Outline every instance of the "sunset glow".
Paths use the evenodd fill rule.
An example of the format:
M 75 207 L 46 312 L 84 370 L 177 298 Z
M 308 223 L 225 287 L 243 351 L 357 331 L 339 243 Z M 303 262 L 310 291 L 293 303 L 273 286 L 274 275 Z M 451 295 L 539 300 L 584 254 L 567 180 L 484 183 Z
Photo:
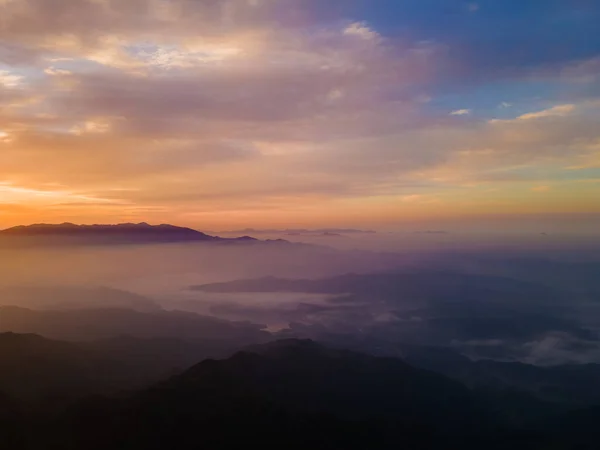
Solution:
M 70 221 L 80 223 L 135 221 L 168 222 L 208 229 L 232 229 L 247 227 L 351 225 L 388 228 L 407 221 L 434 221 L 493 216 L 600 214 L 600 42 L 594 28 L 600 13 L 592 2 L 563 2 L 558 8 L 541 1 L 507 21 L 508 2 L 384 1 L 380 2 L 295 0 L 224 0 L 220 1 L 156 0 L 4 0 L 0 2 L 0 229 L 21 223 Z M 568 51 L 553 49 L 560 30 L 535 34 L 530 27 L 532 18 L 546 25 L 560 19 Z

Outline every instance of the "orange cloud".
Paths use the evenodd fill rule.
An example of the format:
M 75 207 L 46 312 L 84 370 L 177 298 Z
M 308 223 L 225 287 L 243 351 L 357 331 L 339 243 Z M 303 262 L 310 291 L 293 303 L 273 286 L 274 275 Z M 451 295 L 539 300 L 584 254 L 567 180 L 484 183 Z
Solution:
M 0 70 L 0 201 L 4 217 L 43 220 L 47 217 L 77 221 L 115 221 L 128 217 L 160 221 L 263 222 L 356 220 L 357 211 L 380 220 L 418 215 L 456 214 L 457 207 L 473 212 L 492 209 L 472 191 L 493 187 L 511 200 L 508 183 L 545 183 L 531 168 L 544 167 L 551 171 L 592 164 L 598 151 L 591 144 L 599 140 L 597 107 L 574 102 L 492 123 L 475 118 L 469 109 L 456 110 L 450 114 L 463 116 L 459 122 L 446 112 L 432 113 L 424 101 L 423 83 L 436 77 L 445 46 L 429 42 L 392 41 L 361 21 L 315 22 L 303 0 L 225 0 L 217 2 L 162 0 L 21 0 L 4 3 L 0 38 L 7 69 Z M 530 203 L 541 197 L 530 193 Z M 544 204 L 550 210 L 559 206 Z
M 552 189 L 551 188 L 550 186 L 543 185 L 541 186 L 537 186 L 530 189 L 534 192 L 543 193 L 548 192 Z

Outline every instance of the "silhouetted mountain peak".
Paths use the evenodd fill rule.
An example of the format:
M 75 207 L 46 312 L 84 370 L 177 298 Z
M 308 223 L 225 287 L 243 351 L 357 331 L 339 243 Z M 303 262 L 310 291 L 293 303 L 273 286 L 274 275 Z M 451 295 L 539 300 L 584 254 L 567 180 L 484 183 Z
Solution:
M 18 226 L 0 231 L 0 237 L 34 239 L 36 243 L 67 244 L 71 243 L 82 244 L 134 244 L 157 243 L 196 242 L 233 243 L 289 243 L 283 240 L 271 241 L 261 241 L 250 236 L 244 236 L 237 238 L 225 238 L 209 235 L 193 229 L 169 224 L 152 225 L 145 222 L 135 223 L 80 225 L 71 223 L 53 224 L 38 224 Z
M 347 350 L 338 350 L 326 346 L 309 339 L 291 339 L 277 340 L 262 344 L 250 346 L 239 353 L 249 353 L 270 359 L 292 359 L 296 362 L 305 358 L 315 361 L 319 359 L 327 359 L 348 358 L 359 359 L 372 358 L 371 356 Z
M 76 233 L 90 233 L 94 232 L 101 233 L 106 233 L 128 231 L 136 231 L 143 232 L 151 231 L 174 232 L 196 234 L 205 234 L 189 228 L 179 227 L 167 224 L 155 225 L 151 225 L 145 222 L 137 223 L 103 224 L 81 225 L 66 222 L 61 224 L 47 224 L 43 223 L 28 225 L 22 225 L 14 227 L 1 231 L 0 233 L 11 234 L 58 234 L 67 232 Z
M 252 242 L 257 241 L 259 240 L 250 236 L 241 236 L 243 237 L 235 238 L 235 240 L 240 241 L 245 241 Z
M 199 375 L 213 369 L 227 367 L 231 368 L 237 366 L 255 363 L 260 364 L 269 360 L 278 360 L 282 361 L 289 358 L 293 358 L 298 362 L 302 357 L 315 358 L 321 357 L 333 351 L 322 345 L 308 339 L 286 339 L 282 340 L 272 341 L 262 344 L 249 346 L 242 350 L 237 352 L 230 358 L 224 361 L 206 360 L 201 362 L 180 376 L 183 378 L 195 378 Z
M 151 390 L 148 394 L 152 397 L 158 392 L 177 392 L 177 399 L 184 393 L 201 401 L 205 396 L 226 395 L 230 398 L 233 392 L 243 397 L 261 398 L 290 411 L 336 414 L 350 419 L 366 419 L 370 417 L 383 417 L 399 419 L 413 416 L 420 421 L 439 423 L 443 426 L 469 423 L 475 419 L 477 408 L 469 391 L 460 384 L 442 376 L 424 370 L 416 369 L 397 359 L 376 357 L 350 351 L 332 349 L 308 340 L 296 340 L 292 339 L 268 343 L 250 347 L 225 360 L 207 360 L 162 384 L 159 390 Z
M 246 348 L 245 351 L 263 355 L 276 354 L 283 352 L 294 351 L 320 352 L 328 349 L 324 346 L 310 339 L 299 339 L 291 338 L 289 339 L 283 339 L 266 343 L 264 344 L 251 346 Z

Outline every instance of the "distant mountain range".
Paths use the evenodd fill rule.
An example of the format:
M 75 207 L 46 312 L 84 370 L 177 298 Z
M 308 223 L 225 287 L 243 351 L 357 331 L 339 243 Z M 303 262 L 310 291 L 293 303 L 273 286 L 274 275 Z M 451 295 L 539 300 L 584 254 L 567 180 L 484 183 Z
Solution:
M 135 244 L 158 243 L 195 242 L 224 243 L 285 243 L 288 241 L 278 240 L 261 241 L 249 236 L 245 236 L 233 238 L 224 238 L 213 236 L 188 228 L 166 224 L 152 225 L 145 223 L 126 223 L 111 225 L 78 225 L 69 223 L 61 224 L 37 224 L 26 226 L 18 226 L 0 231 L 0 238 L 4 243 L 10 238 L 23 240 L 54 244 L 76 243 L 81 244 Z
M 103 287 L 50 286 L 46 285 L 35 285 L 33 286 L 0 286 L 0 311 L 3 306 L 16 306 L 38 310 L 76 310 L 80 309 L 117 308 L 127 309 L 140 312 L 158 312 L 162 309 L 156 301 L 133 293 L 121 290 Z
M 376 234 L 376 231 L 370 230 L 353 229 L 343 228 L 302 229 L 261 229 L 245 228 L 247 229 L 224 231 L 218 234 L 264 234 L 298 235 L 305 235 L 312 236 L 316 235 L 327 236 L 331 236 L 349 234 Z
M 267 277 L 191 286 L 191 290 L 216 293 L 257 293 L 291 292 L 329 294 L 362 294 L 371 297 L 377 296 L 397 298 L 401 297 L 442 296 L 446 297 L 451 294 L 464 299 L 485 297 L 488 301 L 500 294 L 500 301 L 509 295 L 520 296 L 544 295 L 551 299 L 553 292 L 549 289 L 532 283 L 501 277 L 443 272 L 391 272 L 389 273 L 355 274 L 351 273 L 328 278 L 314 279 L 289 279 L 273 277 Z
M 114 308 L 96 309 L 33 310 L 14 306 L 0 306 L 1 327 L 2 331 L 26 334 L 37 334 L 54 339 L 73 341 L 86 341 L 126 335 L 142 338 L 150 338 L 155 337 L 199 340 L 203 339 L 232 341 L 248 343 L 268 340 L 271 335 L 263 330 L 264 326 L 247 322 L 232 322 L 209 316 L 202 316 L 192 313 L 160 310 L 151 312 L 143 312 L 115 307 Z

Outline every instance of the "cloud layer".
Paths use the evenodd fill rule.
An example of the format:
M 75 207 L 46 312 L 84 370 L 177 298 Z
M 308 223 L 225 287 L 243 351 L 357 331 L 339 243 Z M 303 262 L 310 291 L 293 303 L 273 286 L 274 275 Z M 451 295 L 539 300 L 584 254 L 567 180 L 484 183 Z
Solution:
M 593 199 L 599 192 L 600 146 L 597 57 L 572 48 L 573 59 L 523 63 L 505 54 L 497 55 L 506 68 L 481 81 L 486 70 L 462 56 L 474 43 L 446 35 L 423 39 L 427 24 L 406 33 L 391 32 L 387 23 L 375 19 L 352 2 L 332 2 L 329 9 L 308 0 L 118 0 L 3 0 L 0 22 L 0 206 L 0 225 L 43 220 L 114 221 L 140 218 L 212 227 L 357 223 L 386 224 L 415 217 L 434 218 L 497 212 L 517 214 L 531 207 L 538 213 L 598 212 Z M 465 3 L 460 20 L 484 13 L 484 4 Z M 519 96 L 525 82 L 544 90 L 542 97 Z M 482 97 L 495 102 L 496 110 L 482 105 Z

